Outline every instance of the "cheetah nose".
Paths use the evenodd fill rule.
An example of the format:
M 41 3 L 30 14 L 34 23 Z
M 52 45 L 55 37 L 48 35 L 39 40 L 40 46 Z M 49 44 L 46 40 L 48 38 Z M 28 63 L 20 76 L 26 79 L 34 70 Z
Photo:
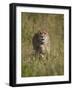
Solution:
M 43 39 L 43 36 L 41 36 L 41 39 Z
M 43 41 L 44 39 L 44 37 L 42 35 L 40 38 L 40 41 Z
M 43 41 L 45 39 L 42 38 L 41 40 Z

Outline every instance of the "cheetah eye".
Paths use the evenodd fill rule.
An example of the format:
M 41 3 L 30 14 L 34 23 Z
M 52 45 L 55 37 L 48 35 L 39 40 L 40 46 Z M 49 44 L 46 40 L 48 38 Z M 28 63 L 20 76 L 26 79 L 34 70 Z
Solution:
M 38 34 L 43 34 L 41 32 Z
M 43 33 L 46 34 L 46 32 Z

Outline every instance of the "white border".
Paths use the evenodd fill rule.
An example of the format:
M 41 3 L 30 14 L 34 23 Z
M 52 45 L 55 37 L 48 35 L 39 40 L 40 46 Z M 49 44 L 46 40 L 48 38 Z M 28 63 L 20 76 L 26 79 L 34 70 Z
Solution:
M 46 8 L 39 8 L 25 7 L 16 7 L 16 83 L 19 84 L 31 83 L 44 82 L 51 82 L 64 81 L 68 81 L 69 79 L 69 10 L 65 9 L 67 10 L 60 9 L 56 9 L 48 8 L 44 9 Z M 64 14 L 64 75 L 62 76 L 51 76 L 37 77 L 27 77 L 29 78 L 26 77 L 22 78 L 21 75 L 21 12 L 29 12 L 33 13 L 31 12 L 36 13 L 44 13 L 59 14 Z

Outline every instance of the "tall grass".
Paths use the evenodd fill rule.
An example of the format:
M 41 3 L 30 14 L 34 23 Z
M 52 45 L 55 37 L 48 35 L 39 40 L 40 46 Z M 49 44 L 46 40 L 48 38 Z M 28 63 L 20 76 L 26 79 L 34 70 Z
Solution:
M 26 13 L 22 12 L 21 15 L 21 40 L 22 38 L 21 43 L 21 63 L 22 61 L 21 66 L 21 76 L 24 77 L 39 76 L 51 76 L 60 75 L 64 75 L 64 15 L 62 14 L 43 14 L 37 13 L 39 14 L 35 13 Z M 46 57 L 44 58 L 38 56 L 40 55 L 36 56 L 34 55 L 33 50 L 32 39 L 35 33 L 39 31 L 40 30 L 47 30 L 49 34 L 51 46 L 50 49 L 51 49 L 50 54 Z

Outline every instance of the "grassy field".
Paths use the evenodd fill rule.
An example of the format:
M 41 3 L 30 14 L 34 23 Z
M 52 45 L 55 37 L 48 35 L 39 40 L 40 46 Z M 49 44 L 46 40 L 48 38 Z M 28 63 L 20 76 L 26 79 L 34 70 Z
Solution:
M 60 75 L 64 75 L 64 15 L 62 14 L 42 14 L 30 13 L 26 13 L 22 12 L 21 15 L 21 40 L 22 38 L 21 43 L 21 53 L 22 51 L 21 55 L 22 59 L 21 60 L 22 64 L 21 62 L 21 76 L 24 77 L 40 76 L 51 76 Z M 50 54 L 49 56 L 48 54 L 48 58 L 42 59 L 44 58 L 40 58 L 37 56 L 35 57 L 34 53 L 33 55 L 33 50 L 32 39 L 35 33 L 39 31 L 40 30 L 47 30 L 49 34 L 51 46 L 50 49 L 51 49 Z

